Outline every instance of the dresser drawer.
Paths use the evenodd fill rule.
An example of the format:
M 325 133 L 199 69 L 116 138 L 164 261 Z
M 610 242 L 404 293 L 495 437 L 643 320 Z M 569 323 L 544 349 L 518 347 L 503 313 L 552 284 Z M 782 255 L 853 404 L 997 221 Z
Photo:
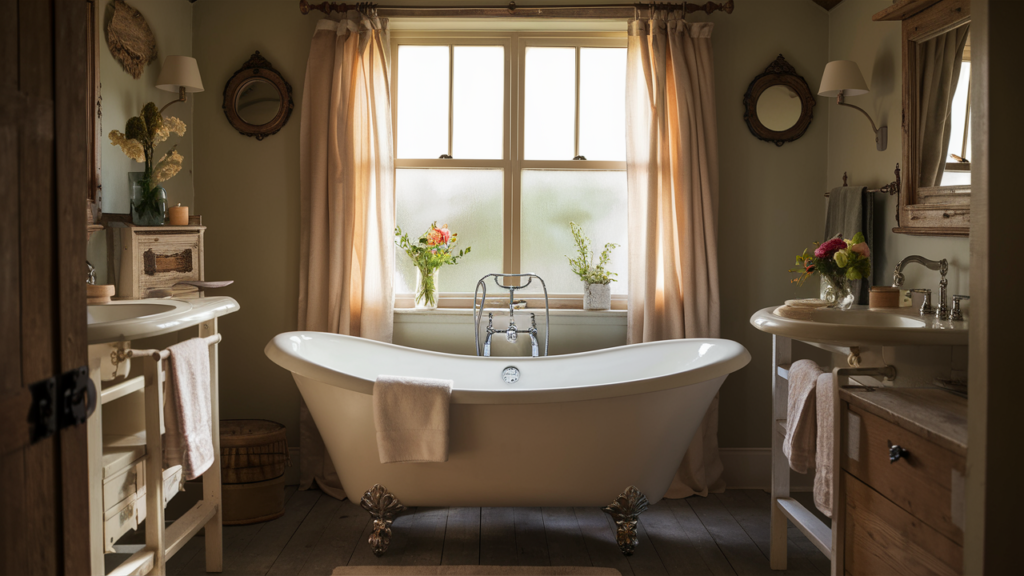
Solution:
M 931 575 L 954 576 L 962 574 L 963 548 L 921 522 L 883 496 L 844 471 L 842 479 L 845 491 L 844 573 L 854 575 Z
M 843 410 L 844 441 L 841 447 L 841 468 L 915 518 L 915 523 L 927 525 L 955 544 L 963 546 L 963 509 L 965 463 L 963 457 L 938 446 L 916 434 L 865 411 L 846 405 L 848 409 Z M 890 444 L 897 445 L 907 451 L 905 457 L 890 463 Z

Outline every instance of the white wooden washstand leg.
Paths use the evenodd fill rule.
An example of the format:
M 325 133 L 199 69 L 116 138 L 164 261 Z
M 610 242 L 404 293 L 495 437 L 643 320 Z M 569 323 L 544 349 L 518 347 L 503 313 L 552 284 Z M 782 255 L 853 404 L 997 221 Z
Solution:
M 219 421 L 219 371 L 218 344 L 214 343 L 209 347 L 210 359 L 210 391 L 214 461 L 209 470 L 203 474 L 203 496 L 216 510 L 212 518 L 205 524 L 206 572 L 223 572 L 222 496 L 221 487 L 221 459 Z M 205 338 L 218 334 L 218 320 L 214 318 L 199 325 L 199 336 Z
M 102 402 L 99 398 L 102 388 L 101 370 L 105 360 L 109 367 L 109 345 L 90 345 L 88 349 L 90 378 L 98 389 L 98 396 L 93 415 L 86 421 L 89 480 L 89 527 L 90 549 L 90 574 L 101 574 L 105 572 L 104 560 L 103 525 L 104 515 L 102 466 L 103 462 L 102 427 Z
M 162 444 L 163 412 L 163 392 L 166 373 L 164 369 L 165 360 L 151 357 L 144 360 L 145 388 L 145 417 L 147 452 L 145 465 L 146 483 L 146 548 L 154 553 L 151 575 L 162 576 L 166 573 L 165 546 L 163 455 Z
M 791 338 L 773 335 L 772 388 L 772 450 L 771 454 L 772 468 L 770 540 L 770 567 L 774 570 L 785 570 L 787 566 L 787 519 L 779 505 L 777 498 L 788 498 L 790 494 L 790 469 L 788 461 L 783 452 L 784 430 L 788 407 L 788 370 L 792 362 L 792 342 Z

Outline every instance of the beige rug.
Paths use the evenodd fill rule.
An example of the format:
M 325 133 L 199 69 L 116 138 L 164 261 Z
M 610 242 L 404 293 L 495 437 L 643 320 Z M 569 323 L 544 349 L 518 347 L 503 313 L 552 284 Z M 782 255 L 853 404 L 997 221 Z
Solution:
M 338 567 L 332 572 L 332 576 L 497 576 L 621 576 L 620 572 L 614 568 L 563 566 L 489 566 L 461 565 L 459 566 L 348 566 Z

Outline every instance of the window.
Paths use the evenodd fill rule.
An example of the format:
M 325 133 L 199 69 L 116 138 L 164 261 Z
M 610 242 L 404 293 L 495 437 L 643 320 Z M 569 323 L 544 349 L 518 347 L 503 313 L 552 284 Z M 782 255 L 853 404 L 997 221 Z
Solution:
M 468 306 L 478 279 L 491 272 L 534 272 L 544 278 L 556 305 L 579 308 L 583 285 L 570 271 L 566 256 L 575 253 L 568 222 L 575 221 L 585 228 L 598 255 L 605 242 L 620 244 L 612 256 L 611 269 L 619 275 L 611 290 L 621 301 L 626 293 L 625 38 L 622 34 L 565 35 L 503 34 L 458 37 L 395 32 L 392 37 L 392 57 L 396 183 L 396 223 L 411 235 L 421 233 L 435 220 L 459 233 L 460 247 L 472 246 L 473 252 L 456 266 L 444 267 L 439 284 L 442 306 Z M 402 252 L 396 255 L 397 306 L 410 305 L 417 272 Z M 542 291 L 536 281 L 525 292 L 537 296 Z
M 945 168 L 941 182 L 941 186 L 958 186 L 971 184 L 971 166 L 970 91 L 971 70 L 970 51 L 970 35 L 966 43 L 958 81 L 951 106 L 951 133 Z

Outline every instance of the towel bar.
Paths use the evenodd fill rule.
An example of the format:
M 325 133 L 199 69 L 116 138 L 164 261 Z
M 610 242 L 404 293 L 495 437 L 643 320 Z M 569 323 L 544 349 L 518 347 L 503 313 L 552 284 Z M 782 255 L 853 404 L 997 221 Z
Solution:
M 894 172 L 895 176 L 895 180 L 888 184 L 877 189 L 865 189 L 865 193 L 886 193 L 890 195 L 899 195 L 901 188 L 900 165 L 897 163 L 896 168 Z M 846 172 L 844 172 L 843 179 L 843 185 L 844 187 L 848 186 L 848 177 Z M 831 195 L 828 191 L 823 195 L 827 198 Z
M 160 350 L 145 349 L 141 350 L 131 349 L 124 352 L 128 358 L 149 356 L 158 361 L 168 359 L 170 353 L 168 349 Z M 222 338 L 220 332 L 208 337 L 201 338 L 208 347 L 221 342 Z

